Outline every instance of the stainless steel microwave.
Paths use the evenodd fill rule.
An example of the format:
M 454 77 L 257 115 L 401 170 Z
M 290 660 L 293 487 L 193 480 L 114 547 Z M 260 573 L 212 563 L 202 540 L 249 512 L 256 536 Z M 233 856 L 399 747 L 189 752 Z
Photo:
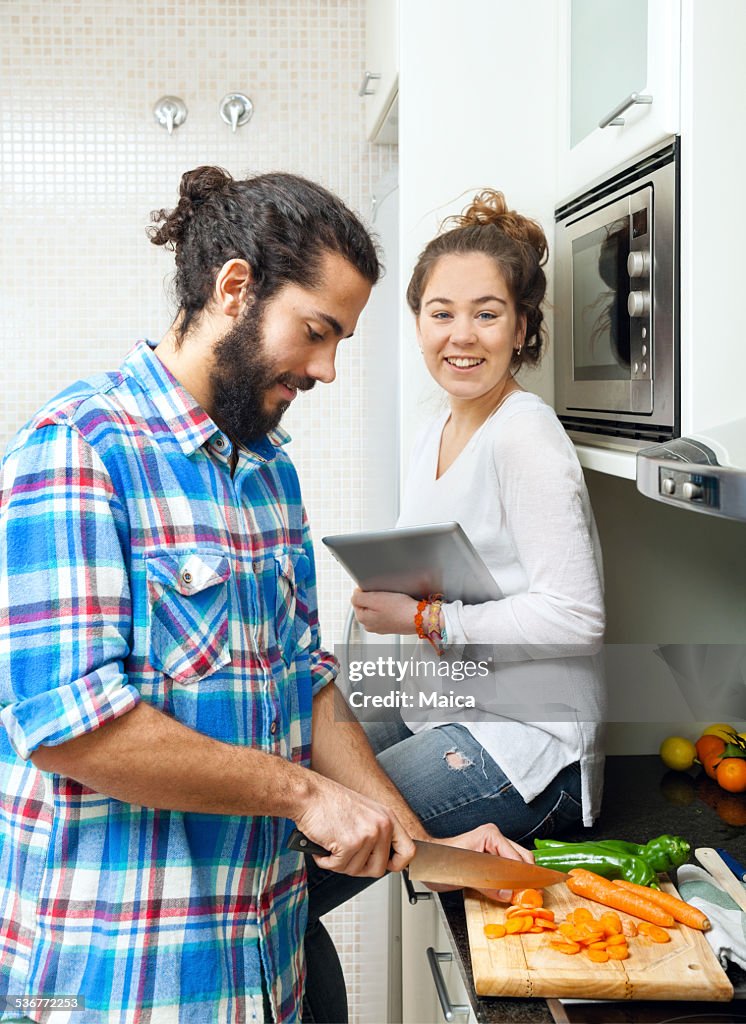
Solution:
M 568 432 L 577 442 L 635 449 L 680 436 L 679 403 L 678 285 L 679 279 L 678 140 L 624 168 L 595 187 L 563 203 L 556 211 L 555 267 L 555 409 Z

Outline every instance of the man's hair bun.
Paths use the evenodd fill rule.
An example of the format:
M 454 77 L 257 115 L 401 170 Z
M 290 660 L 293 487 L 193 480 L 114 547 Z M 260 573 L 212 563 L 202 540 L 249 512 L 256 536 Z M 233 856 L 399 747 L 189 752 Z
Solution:
M 168 248 L 175 249 L 183 242 L 186 231 L 197 208 L 215 195 L 223 191 L 233 180 L 228 172 L 219 167 L 203 165 L 183 174 L 180 182 L 179 201 L 176 207 L 170 211 L 163 209 L 152 211 L 151 221 L 161 226 L 148 228 L 148 236 L 154 245 L 164 245 Z
M 185 198 L 192 202 L 203 202 L 213 193 L 221 191 L 234 179 L 229 173 L 220 167 L 204 165 L 186 172 L 182 175 L 179 192 L 181 198 Z

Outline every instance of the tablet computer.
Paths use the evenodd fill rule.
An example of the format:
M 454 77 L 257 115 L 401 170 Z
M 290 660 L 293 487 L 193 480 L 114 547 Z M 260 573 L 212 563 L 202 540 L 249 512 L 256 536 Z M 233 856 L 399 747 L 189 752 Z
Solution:
M 323 542 L 362 590 L 404 593 L 418 600 L 435 593 L 442 593 L 446 601 L 460 600 L 466 604 L 477 604 L 500 598 L 504 595 L 458 522 L 444 523 L 323 537 Z

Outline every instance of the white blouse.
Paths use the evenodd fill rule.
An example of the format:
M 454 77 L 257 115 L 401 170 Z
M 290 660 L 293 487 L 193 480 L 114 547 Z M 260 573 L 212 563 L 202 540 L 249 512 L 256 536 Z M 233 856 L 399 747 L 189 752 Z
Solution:
M 448 643 L 447 659 L 482 658 L 487 650 L 492 664 L 488 677 L 463 682 L 464 691 L 476 696 L 476 711 L 456 713 L 449 720 L 462 722 L 498 764 L 527 803 L 537 797 L 563 767 L 577 760 L 581 767 L 583 821 L 589 826 L 599 812 L 603 771 L 602 735 L 605 704 L 601 649 L 604 629 L 601 550 L 588 495 L 575 450 L 552 409 L 534 394 L 516 390 L 476 432 L 450 467 L 436 480 L 441 437 L 449 412 L 444 412 L 426 427 L 415 443 L 398 523 L 399 527 L 458 520 L 504 594 L 500 600 L 469 606 L 459 601 L 443 604 Z M 434 727 L 438 722 L 405 717 L 412 732 Z

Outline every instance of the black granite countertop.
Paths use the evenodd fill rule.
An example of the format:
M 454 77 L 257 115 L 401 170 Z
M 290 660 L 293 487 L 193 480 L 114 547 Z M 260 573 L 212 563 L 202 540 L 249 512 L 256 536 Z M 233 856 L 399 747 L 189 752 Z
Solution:
M 656 755 L 642 756 L 614 756 L 607 758 L 602 812 L 593 828 L 566 834 L 562 837 L 572 841 L 597 838 L 619 838 L 642 843 L 661 834 L 681 834 L 694 848 L 704 846 L 724 848 L 746 864 L 746 794 L 734 795 L 726 793 L 712 780 L 702 774 L 669 772 Z M 535 999 L 478 997 L 474 991 L 462 893 L 443 893 L 439 898 L 439 905 L 477 1020 L 489 1024 L 509 1024 L 523 1022 L 534 1024 L 551 1024 L 553 1019 L 545 1000 Z M 746 982 L 745 974 L 734 967 L 730 973 L 732 981 L 740 986 Z M 728 1007 L 746 1015 L 746 1001 L 738 1000 L 737 1004 L 720 1004 L 721 1009 Z

